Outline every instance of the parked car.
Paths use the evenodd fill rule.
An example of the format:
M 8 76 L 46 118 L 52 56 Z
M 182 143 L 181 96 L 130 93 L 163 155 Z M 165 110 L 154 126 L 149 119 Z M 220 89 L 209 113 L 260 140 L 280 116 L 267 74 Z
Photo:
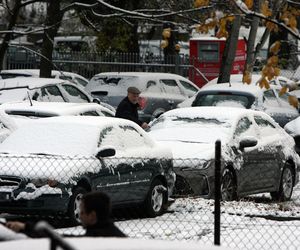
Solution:
M 199 89 L 197 86 L 187 79 L 181 76 L 175 74 L 159 73 L 122 72 L 108 72 L 95 75 L 90 81 L 85 90 L 93 96 L 100 99 L 100 100 L 109 104 L 116 108 L 120 102 L 127 94 L 127 88 L 130 86 L 134 86 L 140 89 L 141 93 L 140 98 L 140 107 L 139 116 L 141 120 L 148 122 L 166 111 L 174 108 L 181 102 L 189 97 L 194 95 Z
M 66 80 L 46 78 L 19 77 L 15 78 L 0 80 L 0 104 L 8 102 L 21 101 L 30 99 L 35 101 L 48 102 L 67 102 L 84 103 L 95 102 L 100 103 L 99 99 L 92 98 L 90 95 L 80 88 L 79 88 L 74 84 Z
M 53 70 L 51 72 L 51 78 L 56 78 L 66 80 L 68 80 L 73 83 L 81 87 L 85 87 L 88 83 L 90 81 L 84 77 L 78 74 L 71 72 Z M 40 69 L 12 69 L 8 70 L 1 70 L 0 75 L 0 79 L 5 79 L 19 77 L 33 77 L 38 78 L 40 73 Z
M 220 107 L 196 107 L 194 108 L 184 108 L 168 111 L 152 122 L 149 133 L 151 137 L 159 141 L 162 145 L 169 146 L 172 150 L 174 161 L 174 168 L 176 175 L 175 193 L 199 195 L 209 198 L 214 197 L 215 163 L 215 142 L 219 139 L 222 145 L 221 172 L 221 192 L 223 200 L 232 200 L 252 194 L 270 192 L 273 199 L 280 200 L 290 200 L 293 188 L 298 182 L 300 167 L 300 159 L 294 149 L 294 141 L 272 118 L 263 112 L 238 108 Z
M 2 110 L 12 118 L 24 117 L 31 118 L 43 118 L 55 116 L 79 115 L 84 116 L 104 116 L 113 117 L 115 116 L 115 112 L 101 105 L 94 103 L 71 103 L 57 102 L 59 103 L 51 102 L 39 102 L 33 101 L 31 102 L 25 101 L 23 102 L 5 103 L 0 106 L 0 110 Z
M 269 84 L 283 87 L 284 86 L 288 87 L 290 90 L 294 90 L 297 86 L 297 84 L 292 80 L 286 77 L 282 76 L 278 76 L 273 79 L 269 81 Z M 230 83 L 234 84 L 237 83 L 243 83 L 243 74 L 233 74 L 231 75 L 230 76 Z M 252 74 L 252 79 L 251 84 L 257 85 L 257 83 L 260 79 L 262 77 L 261 74 Z M 215 84 L 217 84 L 218 78 L 216 78 L 206 83 L 204 87 L 209 86 Z
M 263 111 L 270 115 L 282 127 L 288 122 L 299 116 L 298 110 L 289 104 L 288 100 L 289 92 L 279 96 L 279 94 L 281 87 L 272 85 L 270 89 L 261 88 L 256 85 L 250 85 L 238 83 L 231 84 L 227 83 L 221 84 L 214 84 L 201 89 L 194 97 L 191 106 L 216 106 L 239 107 L 256 110 Z M 189 100 L 190 105 L 191 100 Z
M 27 214 L 67 214 L 74 221 L 79 221 L 79 203 L 81 195 L 89 191 L 100 190 L 107 193 L 112 199 L 113 206 L 140 204 L 145 205 L 145 212 L 150 216 L 161 215 L 166 207 L 168 198 L 172 191 L 175 180 L 175 176 L 172 166 L 171 152 L 151 139 L 139 126 L 128 120 L 104 117 L 83 117 L 73 116 L 65 117 L 61 116 L 41 119 L 27 123 L 13 132 L 0 146 L 0 212 Z

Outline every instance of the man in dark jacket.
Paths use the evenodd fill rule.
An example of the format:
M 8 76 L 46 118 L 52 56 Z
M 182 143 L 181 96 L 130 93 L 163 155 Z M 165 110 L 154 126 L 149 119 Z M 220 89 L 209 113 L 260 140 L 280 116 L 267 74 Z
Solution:
M 129 87 L 127 90 L 128 94 L 127 95 L 120 103 L 117 108 L 116 113 L 116 117 L 130 120 L 136 123 L 144 129 L 148 129 L 148 124 L 139 120 L 138 113 L 138 109 L 139 105 L 138 103 L 140 92 L 136 87 Z
M 111 212 L 111 202 L 109 197 L 105 193 L 99 192 L 92 192 L 83 195 L 80 205 L 80 219 L 83 227 L 86 229 L 86 234 L 81 236 L 92 237 L 127 237 L 121 230 L 116 227 L 110 218 Z M 29 222 L 25 223 L 16 221 L 6 223 L 7 227 L 16 232 L 23 233 L 30 237 L 35 238 L 45 237 L 46 236 L 34 230 L 35 224 Z M 72 235 L 67 235 L 68 237 L 72 237 Z

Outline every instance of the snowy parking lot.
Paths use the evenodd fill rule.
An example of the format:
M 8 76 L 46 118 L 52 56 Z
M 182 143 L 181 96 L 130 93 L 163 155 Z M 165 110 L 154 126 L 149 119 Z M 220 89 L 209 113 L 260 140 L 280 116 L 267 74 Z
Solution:
M 267 194 L 252 196 L 246 198 L 239 201 L 227 202 L 221 202 L 221 245 L 239 249 L 299 249 L 300 245 L 300 185 L 298 184 L 295 188 L 291 202 L 272 202 L 270 196 Z M 174 240 L 197 242 L 207 244 L 213 244 L 214 240 L 214 201 L 200 198 L 181 198 L 176 200 L 164 215 L 154 218 L 130 219 L 117 221 L 117 225 L 132 238 Z M 81 227 L 57 229 L 58 233 L 71 234 L 80 234 L 84 232 Z

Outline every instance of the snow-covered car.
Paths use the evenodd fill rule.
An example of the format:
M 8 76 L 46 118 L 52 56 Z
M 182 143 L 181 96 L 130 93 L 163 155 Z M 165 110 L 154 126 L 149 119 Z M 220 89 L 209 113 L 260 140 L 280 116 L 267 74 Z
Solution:
M 291 121 L 284 126 L 285 131 L 293 137 L 295 142 L 295 148 L 296 152 L 300 155 L 300 117 L 297 118 Z
M 295 81 L 283 76 L 278 76 L 273 79 L 269 81 L 269 84 L 283 87 L 284 86 L 288 87 L 291 90 L 295 89 L 297 86 L 295 82 Z M 233 74 L 231 75 L 230 76 L 230 83 L 234 84 L 237 83 L 243 83 L 243 74 Z M 252 79 L 251 84 L 256 85 L 257 85 L 257 83 L 261 78 L 262 77 L 261 74 L 252 74 Z M 214 78 L 214 79 L 208 82 L 204 85 L 204 87 L 209 86 L 215 84 L 217 84 L 218 78 Z
M 76 73 L 64 71 L 51 70 L 51 78 L 55 78 L 60 79 L 67 80 L 79 86 L 84 87 L 88 84 L 89 80 L 82 76 Z M 12 69 L 8 70 L 1 70 L 0 75 L 0 79 L 5 79 L 19 77 L 33 77 L 38 78 L 40 73 L 40 69 Z
M 66 80 L 58 79 L 44 78 L 19 77 L 2 80 L 0 80 L 0 103 L 2 104 L 8 102 L 22 101 L 30 99 L 35 101 L 48 102 L 65 102 L 84 103 L 95 102 L 100 103 L 100 101 L 91 97 L 90 95 L 76 85 Z
M 195 107 L 198 106 L 215 106 L 238 107 L 266 112 L 268 114 L 282 127 L 288 122 L 299 116 L 298 110 L 289 104 L 288 97 L 291 94 L 287 93 L 280 95 L 281 87 L 272 85 L 269 89 L 261 88 L 256 85 L 250 85 L 239 83 L 232 84 L 226 83 L 221 84 L 214 84 L 201 89 L 195 96 L 191 106 Z
M 16 119 L 24 117 L 25 118 L 43 118 L 55 116 L 72 116 L 76 115 L 87 116 L 104 116 L 113 117 L 115 116 L 115 112 L 101 105 L 94 103 L 81 103 L 51 102 L 40 102 L 34 101 L 30 102 L 28 101 L 19 102 L 7 103 L 0 105 L 0 111 L 2 110 L 11 117 Z
M 177 104 L 194 95 L 199 89 L 196 85 L 187 79 L 179 75 L 166 73 L 124 72 L 107 72 L 98 74 L 92 77 L 89 83 L 86 87 L 85 90 L 93 96 L 100 99 L 100 100 L 109 104 L 116 108 L 124 97 L 127 96 L 127 88 L 131 86 L 135 86 L 141 91 L 139 104 L 140 104 L 139 116 L 141 120 L 148 122 L 166 111 L 175 108 Z
M 172 164 L 172 155 L 170 150 L 158 144 L 144 131 L 137 125 L 129 120 L 105 117 L 93 117 L 87 116 L 83 119 L 78 116 L 42 118 L 34 122 L 27 123 L 13 132 L 0 146 L 0 212 L 30 214 L 58 214 L 67 215 L 74 221 L 79 221 L 79 203 L 81 195 L 89 191 L 100 190 L 107 193 L 111 198 L 113 206 L 143 204 L 145 208 L 145 212 L 150 216 L 161 215 L 167 206 L 168 198 L 172 192 L 175 181 L 175 175 Z
M 223 200 L 231 200 L 251 194 L 270 192 L 273 199 L 281 200 L 290 200 L 293 191 L 293 187 L 298 183 L 300 167 L 300 159 L 294 149 L 294 140 L 269 116 L 263 112 L 238 108 L 220 107 L 196 107 L 194 108 L 184 108 L 168 111 L 152 122 L 149 134 L 163 145 L 168 146 L 172 149 L 174 160 L 174 168 L 176 175 L 175 193 L 199 195 L 210 198 L 214 196 L 214 185 L 215 175 L 214 171 L 215 143 L 218 139 L 222 142 L 221 191 Z

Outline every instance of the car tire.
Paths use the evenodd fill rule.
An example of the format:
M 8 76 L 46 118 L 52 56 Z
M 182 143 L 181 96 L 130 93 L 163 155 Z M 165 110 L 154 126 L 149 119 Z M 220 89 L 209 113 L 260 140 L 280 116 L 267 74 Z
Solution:
M 167 203 L 167 199 L 168 195 L 167 188 L 162 182 L 162 181 L 158 179 L 154 179 L 152 183 L 151 184 L 149 191 L 146 198 L 145 204 L 145 208 L 147 216 L 151 217 L 155 217 L 160 215 L 163 214 L 164 210 L 166 209 Z
M 87 193 L 86 189 L 82 187 L 77 187 L 72 191 L 72 195 L 70 198 L 68 209 L 68 216 L 70 219 L 70 221 L 71 223 L 76 225 L 81 223 L 80 218 L 80 210 L 79 206 L 81 201 L 80 200 L 83 194 Z
M 284 167 L 282 172 L 281 177 L 279 189 L 279 191 L 271 192 L 271 196 L 273 200 L 278 201 L 287 201 L 291 199 L 292 194 L 293 190 L 294 178 L 293 170 L 290 164 L 287 163 Z
M 221 182 L 221 199 L 224 201 L 229 201 L 236 200 L 237 198 L 237 185 L 234 176 L 233 172 L 227 168 L 228 169 L 225 169 L 222 175 Z

